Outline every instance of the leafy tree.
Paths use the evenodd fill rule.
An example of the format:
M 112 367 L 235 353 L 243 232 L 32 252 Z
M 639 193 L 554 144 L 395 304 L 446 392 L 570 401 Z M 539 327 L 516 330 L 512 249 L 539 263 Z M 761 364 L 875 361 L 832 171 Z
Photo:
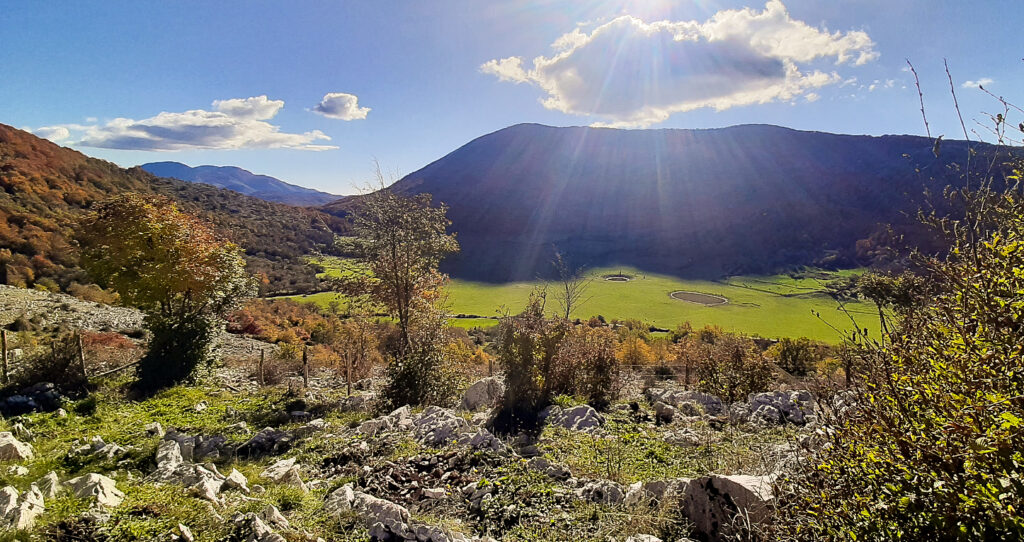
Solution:
M 386 187 L 362 197 L 352 216 L 355 238 L 340 238 L 341 244 L 355 250 L 367 262 L 371 274 L 363 275 L 360 286 L 369 291 L 378 302 L 386 307 L 398 323 L 401 348 L 403 352 L 411 347 L 411 326 L 416 308 L 424 306 L 418 300 L 436 298 L 444 279 L 436 269 L 445 256 L 458 252 L 459 247 L 454 234 L 446 233 L 450 222 L 446 217 L 446 206 L 432 207 L 430 194 L 421 194 L 409 197 L 398 194 Z
M 170 199 L 127 194 L 102 202 L 82 220 L 79 241 L 82 247 L 82 265 L 100 285 L 117 293 L 123 302 L 146 312 L 146 325 L 153 335 L 149 349 L 139 365 L 139 384 L 144 389 L 152 389 L 182 381 L 192 376 L 196 368 L 210 362 L 216 327 L 222 316 L 240 300 L 253 294 L 255 290 L 251 277 L 246 273 L 242 249 L 218 236 L 209 224 L 178 209 Z

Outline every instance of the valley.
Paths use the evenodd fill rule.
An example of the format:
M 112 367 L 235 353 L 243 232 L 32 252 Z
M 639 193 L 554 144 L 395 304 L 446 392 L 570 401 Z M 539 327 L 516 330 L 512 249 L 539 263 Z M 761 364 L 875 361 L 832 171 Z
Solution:
M 713 324 L 731 332 L 768 338 L 805 337 L 835 344 L 845 339 L 855 320 L 860 329 L 868 328 L 870 336 L 878 336 L 877 310 L 869 302 L 854 299 L 844 301 L 842 307 L 825 292 L 828 281 L 856 276 L 865 270 L 859 269 L 834 272 L 810 269 L 791 275 L 737 276 L 716 280 L 689 280 L 649 273 L 626 267 L 587 270 L 588 285 L 582 305 L 572 316 L 584 320 L 600 315 L 609 321 L 634 319 L 659 328 L 672 329 L 687 321 L 695 328 Z M 470 281 L 454 278 L 447 285 L 448 313 L 471 316 L 450 319 L 451 324 L 459 327 L 494 326 L 501 315 L 518 313 L 526 304 L 531 292 L 545 288 L 554 289 L 554 284 L 543 280 L 494 284 Z M 729 302 L 719 305 L 705 306 L 673 298 L 669 295 L 677 291 L 692 291 L 724 297 Z M 315 263 L 324 268 L 324 276 L 340 276 L 350 264 L 337 258 L 316 258 Z M 344 303 L 344 295 L 328 292 L 292 297 L 296 299 L 328 307 L 332 301 Z M 614 275 L 628 276 L 628 281 L 605 280 Z M 555 310 L 554 301 L 549 300 L 549 309 Z

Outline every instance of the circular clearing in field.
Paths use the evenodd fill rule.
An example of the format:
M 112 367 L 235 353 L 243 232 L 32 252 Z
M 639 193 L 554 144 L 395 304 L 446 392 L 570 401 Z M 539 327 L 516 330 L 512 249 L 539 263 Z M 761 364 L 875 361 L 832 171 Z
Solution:
M 728 303 L 728 299 L 721 296 L 696 292 L 686 291 L 674 291 L 669 294 L 673 299 L 706 306 L 714 306 Z
M 608 275 L 603 278 L 607 281 L 616 282 L 628 282 L 632 280 L 632 276 L 624 275 L 616 274 L 618 275 Z

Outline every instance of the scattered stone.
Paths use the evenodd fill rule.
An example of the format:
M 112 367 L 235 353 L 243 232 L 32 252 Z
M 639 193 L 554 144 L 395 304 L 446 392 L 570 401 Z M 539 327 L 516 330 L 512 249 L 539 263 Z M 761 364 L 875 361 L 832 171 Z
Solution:
M 412 425 L 411 412 L 411 408 L 407 405 L 397 409 L 388 415 L 365 421 L 357 429 L 358 433 L 368 436 L 374 436 L 386 432 L 411 429 Z
M 668 443 L 683 447 L 699 447 L 702 443 L 701 436 L 689 429 L 681 429 L 674 431 L 668 431 L 663 435 L 663 439 Z
M 489 377 L 480 380 L 471 385 L 466 391 L 461 402 L 461 407 L 466 410 L 473 411 L 486 406 L 494 406 L 504 393 L 504 386 L 500 380 L 494 377 Z
M 260 519 L 269 524 L 276 525 L 277 527 L 286 529 L 290 526 L 289 522 L 281 513 L 278 508 L 273 505 L 268 505 L 259 515 Z
M 148 436 L 152 436 L 161 437 L 161 438 L 165 435 L 165 431 L 159 422 L 153 422 L 145 425 L 145 430 Z
M 767 518 L 769 510 L 768 503 L 773 498 L 772 489 L 773 478 L 769 476 L 732 476 L 710 475 L 691 481 L 687 490 L 683 506 L 685 514 L 695 526 L 696 531 L 711 541 L 725 540 L 735 533 L 729 528 L 733 521 L 739 514 L 752 524 L 760 523 Z
M 208 403 L 205 401 L 201 401 L 195 405 L 194 410 L 197 412 L 202 412 L 208 409 Z
M 716 416 L 725 412 L 725 406 L 723 401 L 718 397 L 698 391 L 685 391 L 657 388 L 650 388 L 645 391 L 645 396 L 652 405 L 659 401 L 678 408 L 685 408 L 689 411 L 691 407 L 682 407 L 682 404 L 688 402 L 700 407 L 702 411 L 708 414 Z M 692 415 L 688 412 L 683 412 L 683 415 Z
M 12 486 L 6 486 L 0 490 L 0 518 L 7 518 L 12 515 L 18 504 L 19 495 L 16 489 Z
M 797 425 L 807 424 L 809 416 L 813 416 L 814 402 L 812 394 L 807 391 L 786 391 L 770 392 L 755 394 L 750 397 L 749 404 L 750 417 L 751 421 L 764 425 L 776 425 L 784 423 L 789 423 Z
M 676 414 L 676 408 L 658 400 L 653 406 L 656 420 L 662 423 L 671 423 Z
M 26 530 L 31 528 L 34 524 L 36 518 L 44 512 L 44 501 L 43 496 L 39 489 L 33 484 L 29 489 L 21 495 L 20 501 L 15 509 L 9 517 L 5 516 L 5 520 L 9 521 L 10 527 L 16 530 Z
M 296 464 L 296 458 L 291 458 L 276 462 L 261 473 L 261 476 L 281 484 L 290 485 L 300 488 L 304 492 L 309 491 L 301 478 L 299 468 Z
M 375 396 L 369 393 L 359 394 L 351 395 L 340 400 L 339 405 L 339 410 L 346 412 L 363 412 L 368 411 L 371 409 Z
M 105 476 L 96 473 L 92 473 L 71 479 L 66 484 L 75 497 L 82 498 L 95 498 L 97 505 L 104 507 L 115 507 L 123 501 L 125 496 L 121 491 L 117 489 L 116 484 L 114 480 Z
M 294 440 L 293 435 L 285 431 L 276 429 L 270 427 L 266 427 L 258 432 L 249 440 L 237 448 L 236 455 L 247 457 L 258 457 L 268 455 L 276 455 L 287 451 L 291 446 Z
M 194 536 L 190 529 L 186 525 L 179 523 L 177 527 L 178 535 L 183 541 L 188 542 L 194 542 Z
M 526 462 L 529 467 L 542 473 L 556 480 L 561 481 L 567 480 L 571 477 L 571 473 L 568 468 L 548 460 L 542 457 L 535 457 Z
M 559 426 L 571 430 L 586 432 L 591 432 L 599 428 L 603 423 L 603 419 L 594 408 L 588 405 L 578 405 L 578 406 L 563 410 L 556 407 L 552 409 L 548 418 L 548 423 L 552 425 Z
M 427 488 L 422 491 L 423 497 L 429 499 L 441 499 L 446 496 L 446 492 L 444 488 Z
M 428 446 L 438 447 L 456 441 L 461 433 L 468 430 L 469 426 L 466 420 L 454 414 L 450 410 L 435 406 L 431 406 L 424 410 L 422 414 L 413 422 L 413 430 L 415 438 L 421 443 Z
M 240 539 L 246 542 L 288 542 L 285 538 L 275 532 L 261 520 L 259 516 L 250 512 L 249 514 L 238 514 L 233 520 L 240 530 Z
M 20 422 L 15 422 L 12 426 L 12 430 L 15 436 L 20 439 L 24 441 L 29 441 L 34 439 L 33 433 L 29 430 Z
M 652 535 L 642 534 L 631 536 L 625 540 L 628 542 L 664 542 L 659 538 Z
M 0 432 L 0 461 L 16 461 L 29 460 L 34 457 L 32 446 L 21 442 L 10 432 Z
M 233 469 L 226 478 L 224 482 L 224 486 L 230 489 L 236 489 L 245 494 L 251 493 L 248 486 L 248 482 L 244 475 L 236 469 Z
M 54 471 L 50 471 L 45 475 L 34 482 L 33 485 L 37 486 L 45 499 L 51 499 L 55 497 L 61 489 L 61 486 L 58 475 Z
M 607 480 L 597 480 L 587 484 L 579 491 L 582 498 L 595 503 L 610 505 L 616 505 L 622 503 L 625 497 L 625 492 L 620 484 Z
M 13 476 L 26 476 L 29 472 L 29 468 L 19 465 L 13 465 L 8 467 L 7 471 L 8 475 Z

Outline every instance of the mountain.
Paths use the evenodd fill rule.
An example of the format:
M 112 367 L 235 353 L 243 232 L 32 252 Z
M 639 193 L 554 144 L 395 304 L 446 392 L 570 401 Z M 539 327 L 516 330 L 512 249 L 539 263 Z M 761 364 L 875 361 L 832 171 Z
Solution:
M 802 131 L 767 125 L 745 125 L 719 129 L 628 130 L 520 124 L 480 137 L 397 182 L 391 189 L 407 194 L 426 193 L 449 206 L 448 215 L 462 247 L 461 254 L 446 263 L 446 270 L 455 277 L 491 281 L 521 280 L 550 273 L 553 250 L 561 251 L 574 266 L 632 265 L 648 271 L 707 278 L 738 273 L 766 273 L 806 264 L 856 265 L 866 263 L 873 240 L 887 223 L 910 227 L 928 189 L 940 194 L 944 186 L 961 182 L 955 163 L 967 155 L 966 142 L 944 141 L 938 158 L 933 154 L 934 140 L 911 136 L 854 136 Z M 342 217 L 355 202 L 352 198 L 324 206 L 324 210 Z M 992 147 L 977 146 L 978 153 L 991 153 Z
M 221 232 L 245 249 L 250 271 L 267 275 L 266 289 L 271 292 L 301 292 L 316 289 L 318 284 L 314 271 L 301 260 L 307 253 L 332 247 L 334 233 L 345 232 L 344 221 L 318 211 L 269 202 L 232 191 L 173 179 L 159 178 L 139 168 L 123 169 L 112 163 L 93 158 L 0 123 L 0 283 L 66 289 L 73 282 L 87 282 L 84 272 L 78 267 L 78 255 L 72 240 L 76 221 L 93 202 L 124 192 L 169 196 L 177 201 L 181 207 L 214 223 Z
M 319 206 L 339 199 L 339 196 L 287 183 L 270 176 L 254 174 L 244 169 L 231 166 L 216 166 L 206 165 L 193 167 L 177 162 L 168 161 L 143 164 L 142 169 L 159 177 L 173 178 L 196 183 L 202 183 L 230 190 L 269 201 L 299 206 Z

